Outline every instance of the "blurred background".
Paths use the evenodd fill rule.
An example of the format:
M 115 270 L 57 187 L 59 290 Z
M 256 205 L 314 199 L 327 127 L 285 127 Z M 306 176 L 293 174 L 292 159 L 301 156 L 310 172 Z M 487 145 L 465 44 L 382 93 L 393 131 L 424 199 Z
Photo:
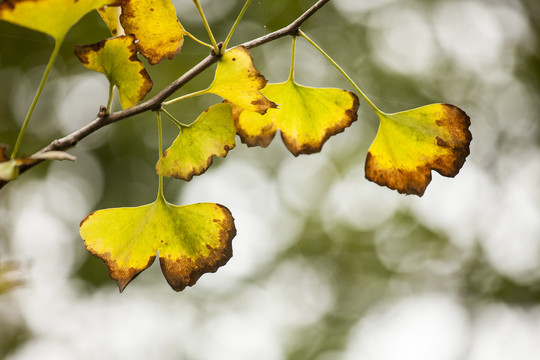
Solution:
M 120 294 L 102 261 L 88 254 L 78 233 L 79 222 L 92 211 L 108 207 L 135 206 L 153 202 L 156 193 L 157 129 L 154 114 L 145 114 L 108 126 L 87 138 L 70 151 L 79 160 L 40 165 L 0 191 L 0 359 L 155 359 L 466 360 L 538 359 L 540 355 L 540 54 L 540 3 L 536 0 L 332 0 L 303 26 L 303 31 L 325 49 L 348 73 L 383 111 L 396 112 L 435 102 L 453 103 L 467 112 L 472 122 L 471 154 L 456 179 L 448 179 L 435 174 L 423 198 L 401 195 L 364 179 L 364 159 L 377 130 L 378 119 L 363 100 L 354 125 L 328 140 L 320 154 L 296 157 L 287 152 L 278 135 L 267 149 L 249 148 L 239 142 L 225 159 L 216 159 L 207 173 L 188 182 L 165 179 L 166 198 L 175 204 L 215 201 L 228 207 L 235 217 L 238 233 L 233 242 L 234 257 L 214 274 L 205 274 L 195 286 L 177 294 L 169 288 L 156 262 Z M 94 119 L 100 105 L 106 104 L 108 84 L 104 76 L 84 68 L 73 55 L 73 45 L 94 43 L 111 36 L 96 12 L 87 15 L 70 31 L 34 115 L 21 150 L 28 155 Z M 0 141 L 12 147 L 53 46 L 47 36 L 0 21 Z M 315 0 L 254 0 L 231 43 L 238 44 L 285 26 L 313 4 Z M 298 39 L 296 81 L 305 85 L 353 89 L 309 43 Z M 186 38 L 181 55 L 147 69 L 154 82 L 153 95 L 208 54 L 207 49 Z M 257 68 L 272 82 L 284 82 L 289 71 L 291 39 L 285 38 L 252 50 Z M 237 0 L 201 1 L 217 39 L 224 39 L 243 2 Z M 181 102 L 168 109 L 187 124 L 220 98 L 210 95 Z M 191 0 L 173 0 L 183 27 L 203 40 L 207 37 Z M 205 88 L 213 77 L 212 69 L 179 91 L 179 95 Z M 174 124 L 165 123 L 165 145 L 169 145 L 178 133 Z

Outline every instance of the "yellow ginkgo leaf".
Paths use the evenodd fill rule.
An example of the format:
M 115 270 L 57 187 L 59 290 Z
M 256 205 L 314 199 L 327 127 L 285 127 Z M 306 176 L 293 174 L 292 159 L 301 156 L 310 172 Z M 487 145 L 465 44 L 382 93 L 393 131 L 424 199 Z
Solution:
M 117 86 L 121 105 L 125 109 L 133 106 L 139 101 L 143 99 L 152 87 L 152 82 L 141 61 L 137 60 L 135 41 L 134 35 L 124 35 L 99 42 L 95 44 L 83 46 L 76 46 L 74 51 L 79 60 L 89 69 L 103 73 L 107 78 L 111 84 Z
M 113 36 L 125 35 L 125 32 L 120 22 L 121 8 L 120 6 L 108 6 L 101 8 L 96 9 L 111 32 Z
M 62 41 L 65 35 L 72 26 L 83 16 L 94 9 L 117 3 L 119 0 L 17 0 L 8 0 L 0 3 L 0 19 L 50 35 L 57 41 Z
M 228 104 L 216 104 L 211 107 L 201 114 L 197 120 L 187 127 L 182 127 L 178 136 L 173 143 L 171 147 L 167 149 L 156 165 L 156 170 L 159 175 L 170 177 L 174 177 L 188 181 L 195 175 L 199 175 L 205 172 L 211 164 L 214 156 L 225 157 L 230 149 L 235 148 L 235 138 L 236 132 L 231 113 L 231 106 Z
M 451 177 L 457 175 L 469 153 L 469 146 L 473 136 L 468 129 L 470 125 L 470 119 L 464 111 L 453 105 L 445 104 L 432 104 L 418 108 L 393 114 L 379 114 L 380 120 L 380 126 L 376 137 L 368 152 L 365 167 L 365 175 L 367 179 L 405 194 L 413 194 L 422 196 L 431 179 L 431 170 L 435 170 L 444 176 Z
M 133 278 L 152 264 L 158 254 L 162 271 L 169 285 L 176 291 L 181 291 L 187 286 L 192 286 L 204 273 L 214 272 L 232 257 L 232 240 L 236 234 L 233 217 L 228 209 L 222 205 L 211 203 L 201 203 L 184 206 L 177 206 L 167 203 L 161 195 L 154 203 L 138 207 L 103 209 L 91 214 L 80 223 L 80 234 L 88 251 L 103 260 L 109 268 L 110 277 L 116 281 L 121 293 Z
M 259 72 L 254 65 L 252 56 L 244 46 L 239 46 L 227 51 L 221 58 L 218 64 L 214 80 L 206 92 L 215 94 L 244 109 L 264 114 L 267 109 L 276 107 L 275 103 L 267 99 L 260 91 L 266 85 L 267 81 Z
M 277 130 L 280 129 L 283 141 L 290 152 L 297 156 L 301 154 L 309 154 L 319 152 L 326 141 L 329 137 L 341 132 L 357 119 L 357 111 L 359 104 L 358 98 L 354 93 L 344 90 L 332 88 L 315 88 L 299 85 L 290 78 L 287 82 L 276 84 L 269 84 L 261 91 L 266 96 L 279 104 L 279 109 L 270 109 L 263 115 L 245 110 L 241 111 L 233 111 L 237 131 L 243 142 L 250 146 L 259 146 L 266 147 L 272 140 Z
M 147 59 L 150 64 L 156 64 L 165 59 L 171 59 L 180 52 L 181 47 L 183 44 L 183 37 L 186 33 L 182 26 L 178 20 L 174 6 L 170 0 L 130 0 L 122 4 L 122 12 L 120 20 L 126 34 L 133 34 L 138 41 L 137 44 L 138 51 Z

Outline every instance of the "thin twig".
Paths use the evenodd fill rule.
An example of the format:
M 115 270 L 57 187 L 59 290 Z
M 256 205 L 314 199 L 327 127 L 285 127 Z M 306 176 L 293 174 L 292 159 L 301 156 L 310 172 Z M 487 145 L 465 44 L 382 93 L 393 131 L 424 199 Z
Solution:
M 209 55 L 149 100 L 124 110 L 119 111 L 109 114 L 101 109 L 97 117 L 91 122 L 70 134 L 62 138 L 53 141 L 34 155 L 36 155 L 51 151 L 62 151 L 74 146 L 80 141 L 103 127 L 113 123 L 136 115 L 148 111 L 155 111 L 160 109 L 163 102 L 178 90 L 194 78 L 219 60 L 219 56 L 212 51 Z M 296 35 L 301 25 L 331 0 L 318 0 L 313 6 L 289 25 L 276 31 L 244 43 L 239 45 L 251 49 L 263 45 L 267 43 L 286 36 Z M 40 162 L 38 162 L 27 165 L 21 165 L 20 169 L 20 175 Z M 0 190 L 7 182 L 0 181 Z

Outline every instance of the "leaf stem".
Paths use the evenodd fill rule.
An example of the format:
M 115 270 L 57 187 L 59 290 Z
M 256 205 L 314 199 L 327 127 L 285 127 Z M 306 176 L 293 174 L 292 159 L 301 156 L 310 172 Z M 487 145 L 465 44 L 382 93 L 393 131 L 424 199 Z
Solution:
M 108 115 L 111 111 L 111 108 L 113 99 L 115 86 L 111 83 L 109 85 L 109 92 L 107 106 L 107 111 Z
M 216 41 L 208 22 L 205 16 L 201 6 L 199 2 L 199 0 L 193 0 L 194 3 L 196 7 L 199 12 L 204 25 L 212 43 L 214 52 L 217 56 L 219 53 L 219 48 Z
M 163 106 L 167 106 L 171 104 L 188 98 L 197 96 L 202 95 L 207 93 L 208 89 L 203 89 L 205 90 L 202 90 L 187 94 L 171 100 L 163 102 L 162 105 Z
M 213 50 L 214 50 L 214 47 L 210 44 L 204 42 L 200 40 L 190 33 L 184 30 L 185 34 L 193 40 L 202 45 L 208 47 Z
M 375 112 L 379 115 L 385 115 L 385 113 L 378 108 L 365 94 L 359 87 L 341 67 L 321 48 L 302 31 L 299 29 L 297 33 L 305 39 L 320 52 L 335 66 L 338 70 L 351 84 L 355 89 Z
M 75 146 L 80 142 L 100 129 L 111 124 L 131 117 L 135 115 L 149 111 L 153 111 L 160 106 L 162 102 L 203 72 L 212 65 L 219 61 L 219 57 L 210 54 L 159 92 L 152 98 L 130 108 L 120 110 L 107 116 L 100 115 L 80 128 L 59 139 L 54 140 L 36 153 L 36 155 L 55 150 L 64 150 Z M 300 26 L 303 24 L 325 6 L 331 0 L 317 0 L 315 4 L 289 24 L 273 32 L 240 44 L 249 50 L 263 45 L 286 36 L 296 34 Z M 19 168 L 21 174 L 33 168 L 38 162 L 25 166 Z M 9 182 L 4 181 L 0 181 L 0 190 Z
M 62 39 L 56 39 L 54 49 L 50 57 L 47 65 L 44 72 L 40 83 L 37 91 L 32 102 L 25 119 L 21 128 L 12 153 L 11 155 L 11 159 L 15 159 L 18 153 L 23 137 L 25 133 L 31 117 L 36 106 L 43 89 L 51 70 L 54 63 L 59 53 L 62 43 Z
M 190 126 L 185 124 L 184 124 L 179 121 L 171 114 L 164 108 L 163 107 L 159 110 L 162 111 L 180 128 L 186 128 Z
M 226 38 L 222 47 L 220 50 L 222 56 L 224 54 L 231 39 L 237 27 L 240 22 L 251 2 L 251 0 L 247 0 L 244 5 L 241 11 L 237 17 L 229 33 Z
M 160 110 L 155 111 L 157 115 L 158 131 L 158 149 L 159 153 L 158 156 L 158 160 L 162 157 L 163 153 L 162 133 L 162 129 L 161 114 Z M 155 201 L 164 201 L 163 186 L 163 177 L 162 175 L 158 175 L 158 189 L 157 200 Z
M 296 41 L 296 37 L 294 34 L 292 37 L 292 43 L 291 62 L 290 71 L 288 81 L 294 82 L 294 78 L 295 62 L 295 53 Z

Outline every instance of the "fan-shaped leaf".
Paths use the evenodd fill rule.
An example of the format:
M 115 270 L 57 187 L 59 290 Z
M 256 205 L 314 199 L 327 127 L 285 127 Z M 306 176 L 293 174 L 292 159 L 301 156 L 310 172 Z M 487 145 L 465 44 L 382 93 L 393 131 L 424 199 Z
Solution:
M 167 281 L 175 291 L 181 291 L 187 286 L 193 286 L 203 273 L 214 272 L 228 261 L 232 255 L 232 240 L 236 234 L 233 217 L 227 208 L 219 204 L 203 203 L 184 206 L 177 206 L 167 203 L 161 196 L 154 203 L 138 207 L 105 209 L 94 212 L 81 222 L 80 233 L 89 252 L 103 260 L 109 268 L 111 278 L 116 281 L 121 292 L 133 278 L 152 264 L 159 251 L 159 257 L 162 271 Z
M 53 37 L 57 41 L 61 41 L 70 28 L 83 16 L 92 10 L 97 8 L 116 3 L 119 0 L 7 0 L 0 3 L 0 18 L 9 22 L 38 31 L 45 33 Z
M 353 93 L 345 90 L 330 88 L 313 88 L 300 85 L 290 79 L 284 83 L 274 84 L 268 84 L 261 92 L 269 98 L 279 104 L 279 109 L 269 109 L 267 113 L 263 115 L 248 111 L 235 109 L 234 114 L 237 131 L 243 142 L 250 146 L 261 146 L 266 147 L 272 140 L 279 128 L 285 145 L 295 156 L 319 152 L 327 139 L 331 136 L 341 132 L 357 119 L 357 111 L 359 104 L 358 97 Z
M 469 145 L 473 137 L 469 130 L 470 120 L 464 111 L 452 105 L 446 104 L 433 104 L 414 109 L 393 114 L 380 114 L 380 126 L 376 137 L 368 152 L 365 167 L 365 174 L 367 179 L 405 194 L 413 194 L 422 196 L 431 179 L 431 170 L 435 170 L 444 176 L 453 177 L 458 173 L 469 153 Z
M 199 175 L 205 172 L 211 164 L 214 156 L 225 157 L 230 149 L 235 148 L 235 136 L 236 132 L 231 113 L 231 106 L 228 104 L 216 104 L 208 109 L 199 116 L 199 118 L 188 127 L 182 127 L 178 136 L 175 140 L 170 148 L 166 150 L 162 157 L 158 162 L 156 166 L 156 170 L 158 174 L 169 177 L 174 177 L 188 181 L 195 175 Z
M 118 87 L 120 101 L 123 108 L 128 108 L 133 106 L 139 101 L 143 99 L 152 87 L 152 82 L 142 63 L 137 58 L 136 54 L 135 39 L 133 35 L 125 35 L 114 38 L 104 40 L 95 44 L 75 47 L 75 54 L 83 64 L 88 68 L 105 74 L 110 83 Z
M 238 106 L 245 109 L 263 114 L 270 108 L 275 108 L 276 104 L 266 98 L 259 90 L 265 87 L 267 80 L 258 71 L 255 67 L 253 62 L 253 58 L 245 47 L 241 46 L 229 50 L 222 56 L 218 64 L 214 80 L 206 92 L 218 95 Z
M 185 32 L 177 17 L 176 12 L 171 0 L 131 0 L 122 4 L 122 12 L 120 20 L 126 34 L 133 34 L 138 41 L 137 46 L 139 52 L 148 60 L 150 64 L 156 64 L 165 58 L 171 59 L 180 52 Z

